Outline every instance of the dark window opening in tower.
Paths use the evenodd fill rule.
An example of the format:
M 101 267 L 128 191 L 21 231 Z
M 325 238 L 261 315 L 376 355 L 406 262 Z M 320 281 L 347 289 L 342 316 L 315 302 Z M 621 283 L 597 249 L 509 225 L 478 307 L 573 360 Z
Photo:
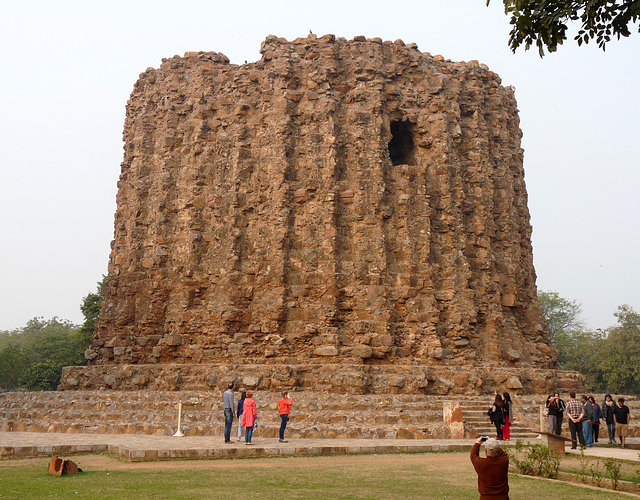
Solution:
M 393 121 L 390 126 L 392 138 L 388 145 L 390 158 L 393 165 L 412 164 L 414 158 L 413 123 L 406 121 Z

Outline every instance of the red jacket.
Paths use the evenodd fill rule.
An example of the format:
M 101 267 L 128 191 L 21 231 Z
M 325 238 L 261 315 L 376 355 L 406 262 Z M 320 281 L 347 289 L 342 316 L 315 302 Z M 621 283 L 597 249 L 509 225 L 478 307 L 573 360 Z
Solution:
M 292 400 L 290 398 L 286 400 L 283 396 L 278 402 L 278 410 L 279 414 L 290 414 L 290 409 L 293 404 Z
M 257 416 L 256 402 L 251 398 L 246 398 L 244 402 L 243 411 L 241 421 L 241 425 L 244 427 L 253 427 L 254 423 Z
M 496 457 L 489 457 L 483 458 L 479 456 L 480 444 L 475 443 L 471 451 L 471 461 L 478 475 L 478 489 L 481 500 L 509 500 L 508 491 L 509 493 L 508 478 L 509 457 L 502 449 Z

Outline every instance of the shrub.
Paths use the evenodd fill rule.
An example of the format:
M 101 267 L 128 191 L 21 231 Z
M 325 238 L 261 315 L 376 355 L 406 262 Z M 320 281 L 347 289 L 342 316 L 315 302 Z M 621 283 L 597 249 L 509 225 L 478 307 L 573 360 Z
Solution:
M 522 474 L 539 476 L 547 478 L 557 478 L 560 465 L 560 458 L 551 452 L 547 446 L 543 444 L 535 444 L 529 447 L 523 460 L 513 457 L 513 461 L 518 472 Z M 519 451 L 523 448 L 516 443 L 516 450 Z
M 621 467 L 621 463 L 610 457 L 604 459 L 604 465 L 608 472 L 610 478 L 612 482 L 612 487 L 614 490 L 617 489 L 618 482 L 620 475 Z

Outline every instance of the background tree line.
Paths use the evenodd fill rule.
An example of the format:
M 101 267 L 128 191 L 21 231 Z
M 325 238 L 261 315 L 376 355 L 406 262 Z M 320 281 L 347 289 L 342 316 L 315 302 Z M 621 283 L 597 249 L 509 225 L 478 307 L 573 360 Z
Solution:
M 589 391 L 640 395 L 640 314 L 628 305 L 621 305 L 614 314 L 618 323 L 605 329 L 590 330 L 586 328 L 581 316 L 581 306 L 574 301 L 563 298 L 556 292 L 538 291 L 538 297 L 544 312 L 552 341 L 558 350 L 561 369 L 580 371 L 586 378 Z
M 90 293 L 84 298 L 80 307 L 85 319 L 82 325 L 78 326 L 56 317 L 46 320 L 37 317 L 30 320 L 25 327 L 7 331 L 0 331 L 0 391 L 8 391 L 20 389 L 33 390 L 55 390 L 59 384 L 63 366 L 85 365 L 84 352 L 91 343 L 94 331 L 95 321 L 99 313 L 102 302 L 102 290 L 107 278 L 103 276 L 103 280 L 98 285 L 96 293 Z

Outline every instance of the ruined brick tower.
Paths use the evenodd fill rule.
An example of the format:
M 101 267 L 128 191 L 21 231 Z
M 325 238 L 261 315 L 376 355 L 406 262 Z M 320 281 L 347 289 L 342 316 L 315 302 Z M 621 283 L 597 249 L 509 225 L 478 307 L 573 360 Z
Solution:
M 420 52 L 415 45 L 357 37 L 353 40 L 311 36 L 291 42 L 270 35 L 261 46 L 262 60 L 238 67 L 220 53 L 186 53 L 142 74 L 128 102 L 124 133 L 125 152 L 118 192 L 114 239 L 103 306 L 92 347 L 86 352 L 90 367 L 65 370 L 63 388 L 190 388 L 222 386 L 229 376 L 252 376 L 243 384 L 264 389 L 293 386 L 360 392 L 481 392 L 493 387 L 544 391 L 557 380 L 557 353 L 552 349 L 537 297 L 517 107 L 512 88 L 502 86 L 500 77 L 478 62 L 456 63 Z

